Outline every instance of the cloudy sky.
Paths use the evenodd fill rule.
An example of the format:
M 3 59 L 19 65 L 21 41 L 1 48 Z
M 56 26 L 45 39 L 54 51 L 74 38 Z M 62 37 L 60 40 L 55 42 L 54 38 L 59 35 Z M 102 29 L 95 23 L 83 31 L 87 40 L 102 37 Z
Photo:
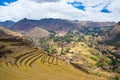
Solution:
M 23 18 L 34 19 L 38 20 L 42 18 L 56 18 L 69 19 L 73 20 L 90 21 L 113 21 L 117 22 L 120 21 L 120 0 L 0 0 L 0 21 L 10 20 L 17 21 L 23 19 Z

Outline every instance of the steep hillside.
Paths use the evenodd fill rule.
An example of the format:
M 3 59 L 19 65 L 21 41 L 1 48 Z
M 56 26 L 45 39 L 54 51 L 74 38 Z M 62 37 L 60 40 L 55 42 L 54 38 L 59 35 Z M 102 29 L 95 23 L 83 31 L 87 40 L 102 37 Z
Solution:
M 70 65 L 65 63 L 64 61 L 60 59 L 56 56 L 45 54 L 47 53 L 35 47 L 30 45 L 31 44 L 27 44 L 23 41 L 19 39 L 20 40 L 11 41 L 8 37 L 7 41 L 3 39 L 2 42 L 0 39 L 0 80 L 89 80 L 95 80 L 93 79 L 100 80 L 105 80 L 110 76 L 102 76 L 90 75 L 79 70 L 74 68 L 74 67 Z
M 43 28 L 49 31 L 56 31 L 54 32 L 59 31 L 69 31 L 73 29 L 76 29 L 78 27 L 73 23 L 71 22 L 73 21 L 63 19 L 59 19 L 45 18 L 47 19 L 42 19 L 38 21 L 32 20 L 30 21 L 33 22 L 35 24 L 39 25 Z
M 114 36 L 117 35 L 120 33 L 120 22 L 119 22 L 112 28 L 114 29 L 110 30 L 110 33 L 109 31 L 108 36 L 116 37 Z
M 21 32 L 19 31 L 23 32 L 21 31 L 26 31 L 32 28 L 38 26 L 32 23 L 31 22 L 31 21 L 25 18 L 15 23 L 10 29 L 15 30 L 13 31 L 18 31 Z
M 72 65 L 86 73 L 95 74 L 101 76 L 107 76 L 114 75 L 114 73 L 119 74 L 120 72 L 120 57 L 118 55 L 119 52 L 114 49 L 115 47 L 102 44 L 99 44 L 98 41 L 105 35 L 100 35 L 102 34 L 101 30 L 97 27 L 97 28 L 86 27 L 86 29 L 82 31 L 84 32 L 80 32 L 77 30 L 73 30 L 65 35 L 66 36 L 56 36 L 56 35 L 49 38 L 43 41 L 39 42 L 41 47 L 49 54 L 53 54 L 54 55 L 58 54 L 62 56 L 59 56 L 67 62 L 67 63 L 71 63 Z M 110 51 L 113 50 L 114 50 L 114 53 Z M 119 80 L 118 78 L 117 80 Z
M 120 46 L 120 22 L 116 24 L 113 28 L 114 29 L 111 29 L 108 33 L 107 37 L 105 38 L 106 42 L 107 43 L 114 46 L 119 46 L 120 48 L 119 44 Z
M 41 28 L 35 27 L 33 28 L 32 28 L 29 30 L 25 32 L 25 36 L 27 36 L 31 38 L 43 38 L 51 36 L 50 35 L 50 33 L 46 30 Z
M 99 41 L 97 45 L 96 44 L 96 49 L 97 49 L 103 53 L 105 55 L 109 56 L 112 60 L 112 64 L 109 65 L 111 65 L 111 69 L 115 72 L 116 72 L 120 73 L 120 23 L 117 23 L 112 29 L 107 32 L 105 36 L 101 39 L 99 39 Z
M 0 33 L 1 35 L 0 36 L 6 35 L 7 37 L 7 35 L 11 36 L 22 37 L 23 35 L 21 33 L 15 32 L 5 28 L 0 26 Z
M 41 40 L 49 38 L 51 34 L 49 34 L 51 33 L 46 30 L 38 27 L 33 27 L 35 28 L 31 28 L 31 29 L 24 32 L 24 36 L 29 39 L 30 39 L 33 44 L 34 42 L 34 45 L 38 45 L 40 41 Z

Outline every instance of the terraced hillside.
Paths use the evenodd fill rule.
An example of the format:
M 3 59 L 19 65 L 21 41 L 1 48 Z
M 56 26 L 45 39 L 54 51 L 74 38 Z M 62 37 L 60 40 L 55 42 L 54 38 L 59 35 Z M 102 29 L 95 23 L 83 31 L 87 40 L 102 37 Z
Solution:
M 83 72 L 77 69 L 70 65 L 65 63 L 63 60 L 59 59 L 56 57 L 55 56 L 46 54 L 47 53 L 43 51 L 30 45 L 24 43 L 21 39 L 17 39 L 15 38 L 13 42 L 13 40 L 5 39 L 0 39 L 0 80 L 89 80 L 106 80 L 106 77 L 102 77 L 89 74 Z

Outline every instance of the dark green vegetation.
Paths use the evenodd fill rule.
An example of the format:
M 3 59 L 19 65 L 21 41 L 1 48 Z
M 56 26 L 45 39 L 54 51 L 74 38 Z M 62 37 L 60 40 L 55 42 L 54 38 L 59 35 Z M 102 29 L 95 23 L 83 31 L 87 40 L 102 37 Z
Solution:
M 98 72 L 94 71 L 96 70 L 101 71 L 101 70 L 112 73 L 120 74 L 120 61 L 119 50 L 117 50 L 120 46 L 116 44 L 112 45 L 112 42 L 109 43 L 110 39 L 109 41 L 101 42 L 101 41 L 106 33 L 98 27 L 92 27 L 88 26 L 79 31 L 80 30 L 73 30 L 69 31 L 66 35 L 62 36 L 58 36 L 56 35 L 58 34 L 53 31 L 50 32 L 52 33 L 50 38 L 44 40 L 40 40 L 40 47 L 45 50 L 48 54 L 56 55 L 60 55 L 60 56 L 64 55 L 64 57 L 62 57 L 65 61 L 70 63 L 77 68 L 87 73 L 93 74 L 101 76 L 105 75 L 105 74 Z M 115 42 L 120 40 L 119 36 L 120 38 L 119 32 L 112 40 L 115 44 Z M 113 77 L 111 80 L 114 79 L 118 80 L 119 79 Z
M 117 33 L 115 37 L 113 39 L 106 41 L 107 44 L 115 46 L 120 47 L 120 33 Z

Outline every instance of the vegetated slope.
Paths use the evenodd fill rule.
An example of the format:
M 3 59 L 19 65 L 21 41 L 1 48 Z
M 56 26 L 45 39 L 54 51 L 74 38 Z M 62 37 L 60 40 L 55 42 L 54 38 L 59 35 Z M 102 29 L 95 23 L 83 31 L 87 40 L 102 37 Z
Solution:
M 92 80 L 96 79 L 99 80 L 104 80 L 108 79 L 105 77 L 101 77 L 93 75 L 90 75 L 79 70 L 74 68 L 74 67 L 70 65 L 65 63 L 63 60 L 59 59 L 55 56 L 46 54 L 47 53 L 43 51 L 30 45 L 31 44 L 26 44 L 23 39 L 18 38 L 20 39 L 14 37 L 14 38 L 11 42 L 12 35 L 11 38 L 3 37 L 5 38 L 0 39 L 0 80 L 89 80 L 87 79 Z
M 115 45 L 120 47 L 120 22 L 118 23 L 114 26 L 112 30 L 109 31 L 107 37 L 104 39 L 108 40 L 106 41 L 108 44 Z
M 5 22 L 0 22 L 0 26 L 4 26 L 5 28 L 9 28 L 13 26 L 15 22 L 11 21 L 3 21 Z
M 59 19 L 47 18 L 39 20 L 30 20 L 25 18 L 15 23 L 13 27 L 11 27 L 11 29 L 17 31 L 26 30 L 30 29 L 34 27 L 40 27 L 49 31 L 55 31 L 53 32 L 64 31 L 69 32 L 71 30 L 76 29 L 80 30 L 85 26 L 93 26 L 102 28 L 109 29 L 109 27 L 113 26 L 115 23 L 116 22 L 99 22 L 85 21 L 79 21 L 75 20 L 75 21 L 63 19 Z
M 110 69 L 114 72 L 120 73 L 120 23 L 117 23 L 112 29 L 107 32 L 105 36 L 102 36 L 103 38 L 99 40 L 97 46 L 96 44 L 96 49 L 97 49 L 103 53 L 103 54 L 107 56 L 111 59 L 111 63 L 109 64 L 110 68 L 105 67 L 106 70 L 109 70 Z
M 112 53 L 120 55 L 118 53 L 120 52 L 120 22 L 115 25 L 111 30 L 108 31 L 106 34 L 106 36 L 102 40 L 100 40 L 100 43 L 102 43 L 102 45 L 104 45 L 104 49 L 108 49 L 108 51 L 110 51 Z M 106 46 L 109 46 L 109 47 L 106 47 Z M 106 48 L 105 48 L 106 47 Z M 102 49 L 102 48 L 101 49 Z
M 101 76 L 112 76 L 112 78 L 117 78 L 116 77 L 117 72 L 119 77 L 119 61 L 120 59 L 116 59 L 114 55 L 112 55 L 109 51 L 107 55 L 105 52 L 98 48 L 98 44 L 97 40 L 102 36 L 104 35 L 100 35 L 101 30 L 99 28 L 95 29 L 90 27 L 86 27 L 87 32 L 83 30 L 83 32 L 80 32 L 76 30 L 73 30 L 65 35 L 66 36 L 59 36 L 61 37 L 56 36 L 52 36 L 52 38 L 50 37 L 49 39 L 45 40 L 40 43 L 40 46 L 44 48 L 44 50 L 48 52 L 50 54 L 58 54 L 63 55 L 59 57 L 61 57 L 67 62 L 72 64 L 72 65 L 86 73 L 93 74 Z M 109 46 L 104 46 L 106 47 L 101 47 L 104 48 Z M 103 46 L 102 44 L 101 46 Z

